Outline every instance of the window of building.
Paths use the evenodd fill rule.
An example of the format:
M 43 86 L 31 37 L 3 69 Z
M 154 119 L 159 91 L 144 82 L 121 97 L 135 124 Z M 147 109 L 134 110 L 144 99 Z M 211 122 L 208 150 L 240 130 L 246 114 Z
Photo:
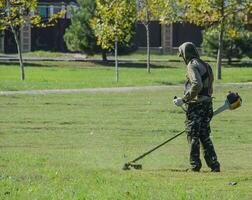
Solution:
M 48 18 L 49 16 L 49 7 L 45 5 L 42 5 L 38 6 L 39 15 L 43 18 Z
M 61 5 L 51 5 L 47 4 L 49 5 L 45 4 L 47 5 L 39 5 L 38 8 L 39 15 L 43 18 L 48 18 L 54 14 L 60 13 L 59 12 L 63 9 L 64 11 L 65 7 Z

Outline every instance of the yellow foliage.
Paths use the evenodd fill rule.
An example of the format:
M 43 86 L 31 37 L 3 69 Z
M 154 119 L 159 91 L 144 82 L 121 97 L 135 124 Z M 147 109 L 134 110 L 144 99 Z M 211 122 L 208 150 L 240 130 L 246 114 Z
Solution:
M 236 30 L 232 29 L 231 29 L 227 31 L 228 36 L 233 39 L 239 38 L 240 36 L 240 32 Z
M 92 27 L 97 38 L 97 44 L 101 46 L 103 49 L 107 49 L 114 48 L 114 41 L 121 42 L 128 42 L 131 37 L 132 30 L 132 26 L 135 21 L 135 6 L 134 2 L 130 2 L 130 3 L 126 0 L 118 0 L 114 1 L 108 0 L 96 0 L 96 17 L 90 21 Z
M 36 11 L 37 9 L 37 0 L 7 0 L 9 1 L 4 0 L 0 0 L 1 17 L 0 26 L 0 30 L 3 30 L 7 28 L 11 25 L 15 27 L 18 27 L 24 23 L 27 18 L 29 22 L 30 21 L 31 25 L 41 27 L 53 26 L 57 21 L 57 19 L 61 17 L 65 14 L 65 10 L 62 10 L 50 17 L 46 22 L 42 22 L 41 18 L 38 14 L 36 15 L 31 16 L 30 13 L 31 10 Z

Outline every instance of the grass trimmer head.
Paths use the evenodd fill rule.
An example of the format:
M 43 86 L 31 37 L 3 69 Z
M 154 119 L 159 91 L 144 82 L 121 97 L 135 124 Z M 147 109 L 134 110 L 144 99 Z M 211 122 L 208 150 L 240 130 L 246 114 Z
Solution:
M 168 139 L 162 143 L 157 146 L 156 146 L 148 151 L 142 154 L 133 160 L 127 163 L 125 163 L 122 169 L 125 170 L 131 170 L 129 169 L 133 168 L 137 170 L 141 170 L 143 165 L 134 163 L 148 155 L 162 146 L 171 141 L 177 137 L 181 135 L 185 132 L 185 130 L 181 132 L 171 138 Z
M 130 163 L 125 163 L 122 169 L 125 170 L 130 170 L 132 168 L 138 170 L 142 170 L 142 165 L 140 164 L 132 163 L 128 162 Z

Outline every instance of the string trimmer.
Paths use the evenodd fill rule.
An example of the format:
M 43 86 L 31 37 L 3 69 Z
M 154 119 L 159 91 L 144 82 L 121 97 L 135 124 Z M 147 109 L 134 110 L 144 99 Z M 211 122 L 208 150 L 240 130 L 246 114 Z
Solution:
M 129 170 L 132 168 L 139 170 L 143 169 L 142 168 L 142 165 L 140 164 L 135 163 L 140 160 L 154 151 L 158 149 L 169 142 L 186 132 L 184 130 L 182 131 L 176 135 L 168 139 L 162 143 L 153 148 L 139 156 L 131 161 L 124 164 L 122 169 L 125 170 Z M 223 105 L 218 108 L 215 111 L 214 109 L 213 116 L 214 116 L 228 109 L 231 110 L 233 110 L 241 106 L 242 102 L 242 100 L 238 93 L 229 92 Z

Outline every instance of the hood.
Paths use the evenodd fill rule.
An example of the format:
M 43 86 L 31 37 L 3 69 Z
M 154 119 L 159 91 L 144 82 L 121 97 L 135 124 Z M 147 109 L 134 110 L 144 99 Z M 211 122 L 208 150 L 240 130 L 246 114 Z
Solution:
M 184 60 L 187 65 L 193 58 L 200 58 L 199 54 L 195 46 L 192 42 L 187 42 L 183 43 L 180 47 L 179 45 L 179 56 L 183 57 Z

